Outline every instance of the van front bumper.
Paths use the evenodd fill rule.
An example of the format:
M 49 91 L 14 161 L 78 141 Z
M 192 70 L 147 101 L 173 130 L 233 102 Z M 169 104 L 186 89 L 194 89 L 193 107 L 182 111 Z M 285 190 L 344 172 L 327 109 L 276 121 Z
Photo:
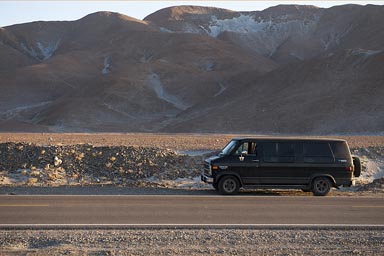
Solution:
M 204 183 L 212 184 L 213 182 L 213 178 L 204 174 L 202 174 L 201 177 L 201 181 L 206 182 Z

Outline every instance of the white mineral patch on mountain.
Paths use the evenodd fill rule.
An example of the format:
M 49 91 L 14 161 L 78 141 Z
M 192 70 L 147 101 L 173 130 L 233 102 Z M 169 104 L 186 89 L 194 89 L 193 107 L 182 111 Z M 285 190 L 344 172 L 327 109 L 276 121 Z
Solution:
M 61 40 L 60 39 L 55 42 L 50 42 L 46 44 L 45 44 L 41 42 L 37 42 L 37 45 L 43 57 L 43 60 L 46 60 L 50 58 L 55 52 L 58 48 Z
M 153 89 L 157 96 L 159 98 L 167 102 L 172 104 L 177 108 L 181 110 L 185 110 L 189 107 L 187 104 L 177 97 L 169 94 L 165 89 L 159 75 L 153 72 L 148 75 L 148 86 Z

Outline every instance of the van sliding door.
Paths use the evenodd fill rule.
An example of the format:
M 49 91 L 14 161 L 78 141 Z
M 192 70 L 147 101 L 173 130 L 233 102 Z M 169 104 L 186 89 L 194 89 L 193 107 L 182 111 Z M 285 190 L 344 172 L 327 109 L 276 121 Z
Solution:
M 259 173 L 260 183 L 264 185 L 280 185 L 297 184 L 297 181 L 293 180 L 295 169 L 295 150 L 296 144 L 293 142 L 264 142 L 262 146 L 263 150 L 262 162 L 260 164 Z

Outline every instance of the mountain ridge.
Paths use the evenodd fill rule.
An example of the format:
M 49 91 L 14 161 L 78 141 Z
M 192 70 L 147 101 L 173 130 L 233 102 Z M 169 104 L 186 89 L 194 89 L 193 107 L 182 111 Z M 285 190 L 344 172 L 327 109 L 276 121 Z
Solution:
M 96 12 L 75 21 L 37 22 L 8 26 L 0 29 L 0 89 L 0 131 L 61 131 L 174 132 L 220 132 L 307 133 L 383 133 L 384 124 L 380 117 L 384 115 L 384 106 L 380 97 L 384 94 L 381 84 L 384 80 L 381 63 L 384 59 L 384 37 L 383 6 L 369 5 L 365 6 L 349 5 L 328 8 L 294 5 L 280 5 L 261 11 L 239 12 L 217 8 L 188 6 L 165 8 L 149 15 L 142 20 L 111 12 Z

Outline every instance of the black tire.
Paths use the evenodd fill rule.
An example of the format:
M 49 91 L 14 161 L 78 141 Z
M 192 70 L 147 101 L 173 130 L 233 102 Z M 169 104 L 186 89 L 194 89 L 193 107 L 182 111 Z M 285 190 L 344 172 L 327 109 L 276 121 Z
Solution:
M 240 184 L 237 178 L 233 176 L 226 176 L 222 178 L 221 178 L 218 184 L 218 190 L 221 194 L 226 195 L 233 195 L 238 193 L 240 186 Z
M 327 195 L 330 190 L 332 186 L 332 184 L 329 178 L 325 177 L 318 177 L 314 179 L 312 183 L 312 191 L 315 196 L 323 196 Z
M 361 166 L 361 162 L 359 158 L 360 157 L 353 157 L 354 172 L 354 176 L 357 177 L 359 177 L 361 175 L 361 171 L 362 167 Z

